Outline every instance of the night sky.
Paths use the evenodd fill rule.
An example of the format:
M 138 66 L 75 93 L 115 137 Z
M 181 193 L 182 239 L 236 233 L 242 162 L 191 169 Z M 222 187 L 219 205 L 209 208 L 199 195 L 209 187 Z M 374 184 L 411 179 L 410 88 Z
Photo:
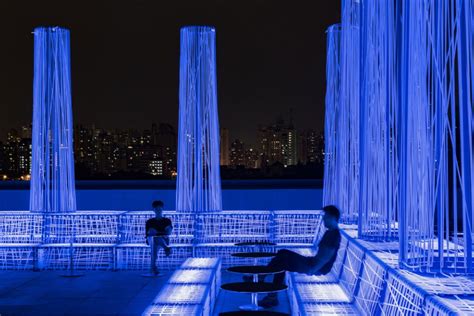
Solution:
M 272 122 L 280 113 L 287 119 L 289 110 L 293 109 L 294 123 L 297 128 L 313 128 L 322 131 L 324 118 L 326 28 L 340 20 L 340 0 L 279 1 L 271 0 L 160 1 L 155 0 L 103 1 L 40 1 L 0 0 L 0 131 L 2 139 L 7 129 L 31 123 L 32 114 L 33 38 L 31 33 L 36 26 L 63 26 L 71 29 L 72 83 L 74 118 L 75 124 L 94 124 L 98 127 L 111 128 L 148 128 L 152 122 L 169 122 L 177 127 L 178 103 L 179 28 L 186 25 L 215 25 L 217 36 L 217 67 L 220 125 L 229 129 L 232 138 L 240 138 L 249 143 L 253 143 L 258 125 Z

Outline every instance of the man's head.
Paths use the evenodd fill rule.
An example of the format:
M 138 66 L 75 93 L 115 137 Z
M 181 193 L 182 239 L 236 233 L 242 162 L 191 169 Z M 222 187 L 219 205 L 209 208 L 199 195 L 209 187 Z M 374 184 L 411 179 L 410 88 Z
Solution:
M 156 200 L 152 202 L 152 206 L 153 210 L 154 211 L 156 216 L 161 216 L 162 214 L 163 206 L 164 208 L 164 203 L 160 200 Z
M 328 205 L 322 208 L 324 212 L 323 221 L 326 228 L 331 229 L 337 227 L 340 217 L 340 212 L 338 208 L 336 206 L 332 205 Z

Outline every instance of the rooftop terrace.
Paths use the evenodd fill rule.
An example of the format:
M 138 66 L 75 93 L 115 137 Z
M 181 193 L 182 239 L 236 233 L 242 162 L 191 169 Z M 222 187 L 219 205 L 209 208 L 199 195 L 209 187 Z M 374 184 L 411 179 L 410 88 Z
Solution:
M 174 270 L 188 257 L 217 257 L 222 259 L 222 283 L 239 280 L 238 276 L 226 274 L 225 268 L 234 265 L 253 264 L 252 260 L 230 257 L 231 253 L 236 251 L 234 244 L 241 241 L 264 240 L 275 242 L 276 246 L 264 246 L 262 251 L 275 251 L 279 249 L 289 249 L 308 255 L 314 254 L 314 245 L 322 235 L 321 211 L 285 211 L 241 211 L 214 212 L 196 215 L 168 211 L 164 214 L 175 222 L 175 229 L 171 238 L 174 250 L 170 259 L 159 253 L 158 264 L 165 274 L 162 278 L 144 278 L 140 275 L 148 270 L 150 249 L 144 242 L 144 222 L 154 214 L 149 211 L 82 211 L 66 214 L 41 214 L 24 211 L 0 211 L 0 268 L 4 270 L 1 274 L 0 312 L 10 315 L 92 315 L 138 315 L 146 310 Z M 370 306 L 381 313 L 394 304 L 403 309 L 441 315 L 456 311 L 460 313 L 474 312 L 474 277 L 467 275 L 429 274 L 399 269 L 397 242 L 374 242 L 358 239 L 356 225 L 343 225 L 345 240 L 339 253 L 340 272 L 332 272 L 348 302 L 360 309 L 360 295 L 367 292 L 364 288 L 367 277 L 378 279 L 377 296 L 370 298 Z M 316 281 L 295 275 L 290 277 L 288 294 L 281 294 L 282 303 L 277 310 L 296 315 L 312 315 L 306 301 L 322 298 L 301 296 L 299 282 L 311 284 Z M 250 298 L 246 295 L 220 291 L 212 313 L 234 310 Z M 67 271 L 78 271 L 85 276 L 69 279 L 59 276 Z M 405 306 L 411 299 L 403 291 L 418 298 L 413 306 Z M 330 300 L 336 307 L 341 297 L 337 296 Z M 323 287 L 321 293 L 332 290 Z

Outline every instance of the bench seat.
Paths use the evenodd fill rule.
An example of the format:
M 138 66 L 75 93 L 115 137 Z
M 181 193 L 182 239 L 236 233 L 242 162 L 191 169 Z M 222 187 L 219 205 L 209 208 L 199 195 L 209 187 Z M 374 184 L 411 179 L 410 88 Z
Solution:
M 113 269 L 115 254 L 115 244 L 99 243 L 73 243 L 72 248 L 70 243 L 52 243 L 50 244 L 41 244 L 37 250 L 38 263 L 37 264 L 38 269 L 53 270 L 61 270 L 70 269 L 71 256 L 73 260 L 74 269 L 85 270 L 109 270 Z
M 300 303 L 318 303 L 322 302 L 345 303 L 350 303 L 351 299 L 340 284 L 336 283 L 296 283 L 294 286 L 294 290 L 297 291 L 299 298 Z
M 189 258 L 175 271 L 154 299 L 151 305 L 144 311 L 143 316 L 159 315 L 202 316 L 211 316 L 220 289 L 221 277 L 221 260 L 217 258 Z
M 330 274 L 322 275 L 314 275 L 298 274 L 294 274 L 293 279 L 294 277 L 295 283 L 338 283 L 339 281 L 337 277 L 333 274 L 329 273 Z
M 170 316 L 199 315 L 203 315 L 203 306 L 195 304 L 194 305 L 186 304 L 187 305 L 179 304 L 174 305 L 172 304 L 155 304 L 148 307 L 142 315 L 147 316 L 160 316 L 165 315 Z
M 115 269 L 122 270 L 146 270 L 150 268 L 151 254 L 150 246 L 146 245 L 146 243 L 124 243 L 116 245 Z M 172 252 L 168 258 L 162 249 L 159 250 L 157 256 L 157 263 L 158 269 L 170 270 L 178 267 L 188 258 L 193 257 L 193 252 L 192 245 L 188 244 L 171 244 Z
M 37 243 L 2 243 L 0 246 L 0 270 L 28 270 L 35 269 L 37 264 L 37 251 L 39 244 Z
M 356 308 L 354 304 L 348 303 L 303 303 L 301 309 L 304 315 L 361 315 L 360 311 Z
M 355 239 L 345 232 L 341 230 L 342 240 L 337 259 L 330 273 L 325 276 L 311 276 L 294 273 L 289 274 L 288 282 L 290 286 L 289 297 L 293 315 L 414 315 L 421 315 L 429 309 L 429 315 L 443 315 L 444 311 L 448 310 L 440 299 L 436 300 L 429 297 L 429 293 L 418 286 L 401 273 L 382 261 L 377 255 L 364 247 Z M 433 303 L 427 305 L 427 301 Z

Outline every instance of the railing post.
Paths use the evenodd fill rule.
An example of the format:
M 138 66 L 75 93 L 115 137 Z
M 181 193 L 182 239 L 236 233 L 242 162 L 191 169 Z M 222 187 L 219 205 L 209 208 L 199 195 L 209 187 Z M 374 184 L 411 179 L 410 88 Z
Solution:
M 269 241 L 271 242 L 275 242 L 276 244 L 276 216 L 277 216 L 274 211 L 275 210 L 270 210 L 270 231 Z

